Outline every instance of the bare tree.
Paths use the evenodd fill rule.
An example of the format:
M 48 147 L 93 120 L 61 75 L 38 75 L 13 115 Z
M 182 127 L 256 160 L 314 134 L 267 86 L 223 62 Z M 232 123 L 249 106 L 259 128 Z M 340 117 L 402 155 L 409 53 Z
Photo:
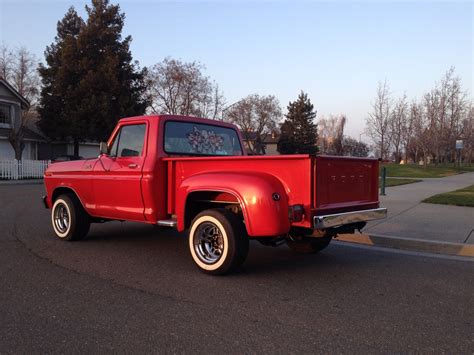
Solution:
M 13 52 L 6 46 L 2 45 L 0 48 L 0 77 L 10 83 L 10 79 L 13 74 L 13 67 L 15 60 L 15 58 Z
M 427 116 L 423 109 L 423 105 L 420 103 L 412 102 L 410 109 L 410 119 L 412 127 L 413 135 L 411 141 L 407 143 L 408 149 L 410 151 L 414 161 L 417 163 L 422 159 L 424 165 L 428 164 L 428 155 L 430 151 L 431 147 L 430 147 L 432 140 L 432 133 L 429 128 Z
M 265 154 L 265 140 L 271 133 L 277 129 L 277 125 L 282 117 L 281 109 L 278 101 L 275 96 L 270 95 L 266 96 L 261 96 L 254 94 L 246 97 L 231 106 L 225 110 L 224 118 L 229 121 L 237 125 L 241 130 L 243 137 L 247 144 L 248 152 L 252 154 Z
M 318 144 L 321 152 L 328 154 L 339 155 L 344 155 L 343 141 L 344 135 L 344 130 L 347 120 L 346 116 L 342 114 L 338 116 L 330 115 L 329 118 L 321 118 L 318 123 L 318 130 L 319 128 L 318 137 L 319 135 Z
M 463 152 L 464 162 L 470 165 L 474 158 L 473 154 L 474 152 L 474 108 L 471 102 L 467 112 L 467 113 L 462 125 L 462 132 L 461 137 L 463 141 L 464 145 Z
M 344 129 L 347 122 L 347 119 L 345 115 L 340 115 L 338 123 L 336 127 L 335 137 L 334 144 L 334 148 L 336 155 L 343 155 L 344 153 L 343 138 L 344 140 Z
M 407 128 L 408 120 L 408 114 L 407 116 L 408 107 L 406 93 L 399 99 L 398 99 L 393 108 L 390 118 L 390 135 L 392 138 L 392 145 L 393 143 L 395 161 L 399 163 L 401 159 L 401 155 L 402 143 L 404 138 L 404 134 Z
M 330 116 L 329 118 L 322 117 L 318 122 L 318 140 L 317 144 L 319 148 L 320 153 L 329 154 L 331 140 L 333 129 L 335 118 Z
M 403 148 L 404 154 L 404 159 L 405 163 L 408 163 L 411 145 L 412 145 L 414 137 L 414 124 L 416 115 L 418 112 L 418 104 L 414 100 L 410 105 L 406 104 L 406 112 L 405 114 L 406 118 L 402 127 L 401 142 Z
M 408 106 L 406 95 L 392 104 L 387 82 L 379 83 L 376 98 L 373 105 L 373 112 L 369 114 L 367 121 L 367 131 L 373 139 L 380 154 L 384 158 L 388 157 L 389 147 L 393 147 L 395 159 L 399 161 L 402 155 L 402 148 L 405 152 L 405 161 L 410 157 L 417 162 L 422 159 L 425 164 L 432 161 L 436 163 L 454 162 L 456 157 L 455 143 L 456 139 L 467 139 L 472 136 L 470 122 L 472 102 L 467 99 L 468 93 L 462 89 L 461 80 L 455 74 L 454 68 L 450 68 L 439 82 L 429 91 L 424 95 L 418 104 L 415 100 Z
M 455 141 L 461 134 L 463 118 L 467 115 L 468 109 L 466 98 L 466 93 L 462 90 L 460 77 L 454 77 L 454 68 L 450 68 L 446 73 L 440 83 L 435 85 L 423 98 L 423 105 L 427 120 L 427 128 L 431 136 L 430 145 L 431 147 L 430 152 L 436 163 L 453 161 L 455 156 Z
M 147 78 L 147 92 L 151 100 L 151 112 L 156 113 L 163 113 L 179 115 L 191 115 L 215 119 L 221 117 L 221 113 L 225 102 L 217 84 L 211 82 L 209 78 L 203 75 L 204 66 L 197 62 L 188 63 L 167 57 L 161 62 L 154 65 L 148 69 Z
M 392 102 L 388 83 L 386 79 L 383 83 L 381 82 L 378 83 L 377 91 L 375 100 L 372 106 L 372 111 L 368 116 L 366 122 L 367 128 L 366 130 L 374 142 L 381 158 L 384 159 L 388 158 L 391 141 L 390 130 L 390 119 Z
M 413 100 L 409 106 L 407 112 L 407 117 L 405 126 L 403 130 L 402 137 L 402 142 L 405 155 L 404 157 L 405 163 L 408 163 L 409 159 L 411 159 L 415 162 L 419 162 L 418 161 L 420 150 L 420 145 L 417 139 L 417 127 L 423 127 L 423 109 L 421 105 L 414 100 Z
M 447 129 L 443 137 L 444 149 L 444 161 L 449 161 L 447 160 L 455 161 L 456 152 L 455 149 L 455 141 L 461 137 L 463 126 L 463 119 L 468 115 L 468 107 L 466 99 L 467 93 L 462 90 L 461 79 L 458 77 L 454 77 L 454 68 L 452 68 L 447 72 L 445 77 L 446 83 L 442 84 L 446 86 L 446 92 L 447 96 L 446 99 L 447 107 L 446 111 L 447 125 Z
M 37 72 L 38 62 L 34 55 L 27 50 L 26 48 L 22 47 L 17 50 L 11 51 L 3 45 L 0 50 L 0 75 L 22 95 L 30 104 L 29 109 L 22 110 L 20 122 L 16 122 L 9 134 L 8 139 L 15 152 L 15 159 L 21 160 L 23 150 L 25 145 L 24 140 L 25 132 L 28 126 L 36 117 L 35 113 L 37 105 L 40 83 L 39 77 Z

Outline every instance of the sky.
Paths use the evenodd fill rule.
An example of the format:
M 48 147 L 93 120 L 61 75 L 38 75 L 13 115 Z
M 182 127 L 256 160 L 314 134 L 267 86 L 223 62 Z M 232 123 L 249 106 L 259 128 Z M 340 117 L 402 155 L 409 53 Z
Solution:
M 186 61 L 198 61 L 205 65 L 205 74 L 218 83 L 229 105 L 250 94 L 275 95 L 285 112 L 289 101 L 295 100 L 301 90 L 307 92 L 318 113 L 318 118 L 342 114 L 348 117 L 346 133 L 357 139 L 369 141 L 364 132 L 365 121 L 374 99 L 378 81 L 388 80 L 394 98 L 407 94 L 409 99 L 418 99 L 438 82 L 450 67 L 454 66 L 471 100 L 474 80 L 474 62 L 473 35 L 474 9 L 473 2 L 451 1 L 339 1 L 327 2 L 302 0 L 284 1 L 153 1 L 111 0 L 119 4 L 126 17 L 123 34 L 132 36 L 131 54 L 143 66 L 153 65 L 168 56 Z M 84 7 L 89 1 L 57 0 L 30 1 L 26 0 L 0 0 L 0 43 L 13 48 L 24 46 L 43 61 L 45 47 L 54 41 L 57 23 L 72 4 L 82 17 L 86 17 Z

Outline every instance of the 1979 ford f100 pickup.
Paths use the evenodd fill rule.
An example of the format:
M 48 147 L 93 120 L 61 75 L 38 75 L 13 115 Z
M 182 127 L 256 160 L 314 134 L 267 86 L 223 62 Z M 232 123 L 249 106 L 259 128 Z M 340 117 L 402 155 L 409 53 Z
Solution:
M 179 231 L 189 230 L 189 250 L 195 263 L 202 271 L 212 274 L 222 274 L 232 271 L 244 262 L 248 253 L 249 239 L 255 239 L 266 245 L 278 245 L 283 242 L 297 252 L 309 253 L 323 250 L 338 233 L 351 233 L 364 227 L 367 221 L 386 217 L 386 209 L 379 208 L 378 189 L 378 161 L 374 159 L 301 155 L 259 156 L 247 156 L 241 136 L 236 126 L 223 122 L 191 117 L 162 115 L 126 118 L 119 121 L 107 143 L 101 143 L 99 158 L 50 164 L 45 173 L 45 183 L 47 194 L 43 199 L 46 207 L 52 209 L 51 220 L 55 235 L 64 240 L 79 240 L 87 235 L 91 223 L 114 220 L 135 221 L 167 227 L 175 227 Z

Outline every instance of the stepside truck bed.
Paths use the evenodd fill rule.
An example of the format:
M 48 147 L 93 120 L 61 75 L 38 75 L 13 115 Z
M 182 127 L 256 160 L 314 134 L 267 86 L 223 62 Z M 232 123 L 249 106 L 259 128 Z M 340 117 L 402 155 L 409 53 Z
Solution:
M 243 185 L 248 184 L 248 173 L 277 178 L 284 187 L 287 196 L 289 205 L 304 205 L 304 221 L 292 223 L 293 226 L 309 228 L 314 228 L 314 217 L 332 214 L 378 208 L 378 161 L 373 159 L 322 156 L 314 157 L 307 155 L 283 155 L 281 156 L 252 156 L 230 157 L 198 157 L 164 158 L 167 164 L 168 176 L 167 182 L 168 186 L 167 207 L 169 214 L 173 215 L 177 213 L 176 209 L 178 194 L 177 189 L 186 179 L 204 172 L 208 174 L 230 172 L 235 173 L 236 171 L 244 173 L 240 182 Z M 266 200 L 255 200 L 252 189 L 247 189 L 245 194 L 241 198 L 246 201 L 252 201 L 260 209 L 265 209 Z M 215 185 L 208 188 L 215 189 Z

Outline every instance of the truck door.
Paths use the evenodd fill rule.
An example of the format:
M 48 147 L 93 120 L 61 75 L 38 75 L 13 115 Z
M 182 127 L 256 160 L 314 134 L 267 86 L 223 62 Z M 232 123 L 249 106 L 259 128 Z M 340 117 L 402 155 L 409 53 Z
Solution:
M 146 122 L 145 123 L 124 124 L 119 127 L 110 146 L 109 155 L 101 155 L 94 166 L 93 188 L 95 200 L 95 205 L 96 215 L 107 218 L 142 221 L 145 220 L 144 213 L 144 208 L 141 189 L 141 184 L 143 164 L 146 156 L 145 141 L 147 129 Z

